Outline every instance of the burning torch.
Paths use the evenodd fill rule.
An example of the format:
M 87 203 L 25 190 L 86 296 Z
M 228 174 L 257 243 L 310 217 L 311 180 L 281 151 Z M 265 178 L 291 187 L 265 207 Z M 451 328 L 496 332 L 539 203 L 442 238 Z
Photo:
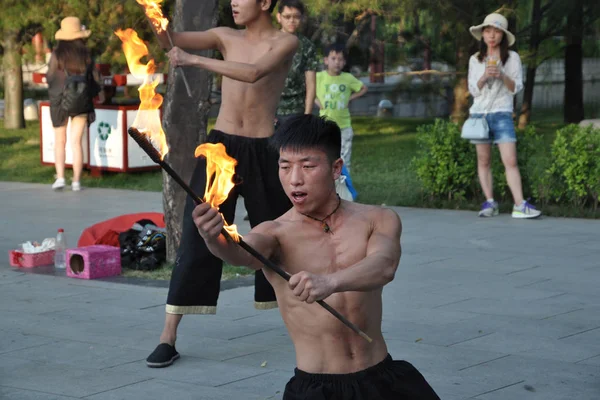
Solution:
M 164 0 L 156 0 L 152 1 L 148 0 L 135 0 L 144 7 L 145 13 L 148 18 L 158 34 L 165 32 L 169 42 L 171 48 L 175 47 L 174 46 L 171 36 L 167 28 L 169 23 L 168 19 L 164 17 L 161 9 L 159 4 Z M 191 90 L 184 71 L 182 69 L 182 77 L 188 96 L 192 97 Z

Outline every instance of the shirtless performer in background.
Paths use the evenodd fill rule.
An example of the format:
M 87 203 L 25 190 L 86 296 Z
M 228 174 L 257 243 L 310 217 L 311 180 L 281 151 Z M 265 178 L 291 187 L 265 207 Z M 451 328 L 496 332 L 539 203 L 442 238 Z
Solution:
M 292 275 L 288 283 L 270 270 L 264 268 L 264 273 L 275 289 L 280 311 L 295 347 L 297 366 L 294 376 L 286 386 L 283 400 L 315 399 L 440 400 L 421 374 L 409 362 L 392 360 L 381 331 L 383 286 L 393 280 L 401 254 L 400 238 L 402 227 L 398 215 L 390 209 L 340 200 L 335 191 L 335 180 L 341 175 L 341 131 L 335 123 L 313 115 L 294 116 L 283 123 L 270 140 L 279 151 L 279 178 L 294 207 L 276 220 L 264 222 L 253 228 L 243 239 L 262 254 L 278 263 Z M 212 253 L 233 265 L 244 265 L 256 270 L 264 266 L 239 246 L 222 236 L 223 220 L 217 209 L 211 208 L 209 204 L 200 204 L 193 211 L 194 222 Z M 368 343 L 323 309 L 312 303 L 324 299 L 374 340 Z
M 170 32 L 174 45 L 168 54 L 172 66 L 194 66 L 223 75 L 221 107 L 214 128 L 207 137 L 207 142 L 224 144 L 228 154 L 238 161 L 236 172 L 238 184 L 219 208 L 228 224 L 234 221 L 237 195 L 243 195 L 251 226 L 277 218 L 289 209 L 291 205 L 282 188 L 277 175 L 277 152 L 268 146 L 268 139 L 273 133 L 273 122 L 286 77 L 298 44 L 298 39 L 273 27 L 270 15 L 276 5 L 276 0 L 231 0 L 234 22 L 247 28 L 243 30 L 220 27 L 201 32 Z M 195 226 L 191 216 L 195 203 L 189 196 L 184 211 L 182 237 L 171 279 L 167 300 L 165 324 L 158 346 L 147 359 L 148 367 L 167 367 L 180 357 L 175 346 L 177 328 L 184 314 L 215 314 L 222 271 L 222 260 L 210 253 Z M 260 309 L 275 308 L 277 304 L 273 289 L 260 270 L 255 275 L 255 306 Z M 196 193 L 204 194 L 206 179 L 206 161 L 199 157 L 190 185 Z M 189 54 L 181 49 L 203 50 L 216 49 L 223 55 L 224 61 Z M 157 35 L 162 46 L 168 49 L 169 41 L 164 32 Z

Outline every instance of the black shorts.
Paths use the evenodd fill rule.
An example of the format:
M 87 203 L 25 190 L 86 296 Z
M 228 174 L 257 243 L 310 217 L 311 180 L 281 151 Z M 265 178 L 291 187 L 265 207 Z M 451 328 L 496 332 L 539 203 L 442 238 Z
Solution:
M 290 209 L 291 203 L 282 188 L 278 174 L 278 152 L 270 147 L 268 138 L 250 138 L 228 134 L 212 129 L 207 138 L 208 143 L 223 143 L 228 154 L 237 160 L 236 173 L 234 180 L 237 184 L 231 191 L 228 197 L 220 206 L 220 211 L 229 225 L 234 221 L 237 196 L 242 195 L 248 213 L 250 225 L 255 226 L 265 221 L 276 219 Z M 222 261 L 210 253 L 193 222 L 191 215 L 196 205 L 193 199 L 188 195 L 184 211 L 181 240 L 170 282 L 166 312 L 174 314 L 215 314 L 219 292 L 222 270 Z M 276 307 L 276 299 L 273 289 L 260 270 L 255 272 L 255 304 L 258 309 Z M 206 159 L 199 156 L 190 184 L 195 193 L 203 198 L 206 182 Z
M 313 374 L 295 369 L 295 374 L 286 386 L 282 400 L 441 400 L 417 369 L 406 361 L 394 361 L 389 354 L 383 361 L 362 371 L 348 374 Z

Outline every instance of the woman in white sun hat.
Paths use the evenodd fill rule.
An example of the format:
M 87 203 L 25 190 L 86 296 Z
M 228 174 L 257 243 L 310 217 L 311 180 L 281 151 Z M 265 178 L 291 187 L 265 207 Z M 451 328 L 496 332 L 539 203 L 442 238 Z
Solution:
M 485 116 L 489 129 L 489 138 L 484 140 L 470 140 L 476 145 L 479 180 L 486 199 L 478 215 L 482 217 L 491 217 L 499 214 L 498 204 L 493 197 L 493 187 L 491 167 L 491 143 L 497 144 L 504 165 L 507 182 L 512 194 L 514 202 L 512 218 L 535 218 L 541 215 L 540 211 L 524 199 L 520 172 L 517 164 L 516 135 L 512 117 L 514 96 L 523 88 L 521 59 L 517 53 L 508 49 L 515 43 L 515 37 L 508 29 L 507 19 L 500 14 L 492 13 L 485 18 L 482 24 L 470 27 L 471 35 L 480 42 L 479 51 L 470 57 L 468 76 L 468 87 L 474 101 L 469 113 L 472 117 Z
M 80 180 L 83 164 L 83 157 L 82 138 L 86 124 L 91 124 L 95 119 L 94 106 L 92 100 L 98 93 L 100 88 L 95 79 L 95 72 L 90 51 L 83 40 L 90 36 L 91 31 L 86 29 L 77 17 L 70 16 L 61 20 L 61 28 L 55 33 L 55 38 L 58 42 L 52 53 L 46 75 L 50 105 L 50 114 L 55 133 L 54 153 L 55 157 L 56 180 L 52 186 L 54 190 L 64 189 L 65 185 L 65 152 L 67 123 L 71 120 L 70 135 L 73 158 L 73 169 L 72 190 L 77 191 L 81 189 Z M 79 87 L 87 89 L 82 91 L 80 95 L 68 95 L 65 86 L 68 76 L 85 76 L 84 84 Z

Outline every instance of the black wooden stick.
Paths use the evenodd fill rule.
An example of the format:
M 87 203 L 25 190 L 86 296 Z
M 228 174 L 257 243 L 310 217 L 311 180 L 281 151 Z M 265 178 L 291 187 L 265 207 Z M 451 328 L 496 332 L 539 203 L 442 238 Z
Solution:
M 161 155 L 147 139 L 146 136 L 134 127 L 130 127 L 127 132 L 149 156 L 153 161 L 161 166 L 199 205 L 205 201 L 197 195 L 166 162 L 163 161 Z M 288 282 L 290 278 L 290 274 L 274 263 L 265 257 L 248 244 L 240 237 L 237 243 L 250 254 L 261 262 Z M 316 302 L 329 312 L 344 324 L 370 343 L 372 340 L 369 336 L 323 300 L 319 300 Z M 220 232 L 228 239 L 236 242 L 229 233 L 223 228 Z

